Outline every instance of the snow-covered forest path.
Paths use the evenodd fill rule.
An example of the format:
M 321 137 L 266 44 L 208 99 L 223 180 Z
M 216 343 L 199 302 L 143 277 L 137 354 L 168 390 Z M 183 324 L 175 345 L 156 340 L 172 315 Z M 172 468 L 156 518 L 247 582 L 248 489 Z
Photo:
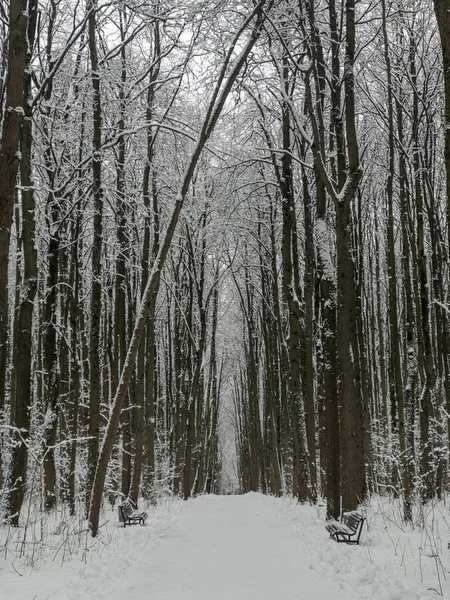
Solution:
M 323 577 L 320 565 L 311 564 L 311 556 L 302 542 L 302 532 L 292 528 L 274 508 L 273 499 L 254 494 L 242 496 L 213 496 L 200 498 L 190 503 L 180 527 L 173 531 L 148 558 L 148 566 L 128 569 L 126 576 L 127 600 L 141 600 L 147 597 L 156 600 L 273 600 L 277 598 L 284 600 L 297 600 L 301 597 L 325 600 L 339 600 L 350 597 L 347 589 L 345 594 L 334 582 Z M 319 540 L 309 540 L 310 543 L 329 544 L 325 531 Z M 123 600 L 123 588 L 111 600 Z
M 147 525 L 123 528 L 118 521 L 117 509 L 105 506 L 98 538 L 92 539 L 84 522 L 69 524 L 53 515 L 29 528 L 3 530 L 9 537 L 0 538 L 0 600 L 320 600 L 434 600 L 439 597 L 450 599 L 450 529 L 447 504 L 432 504 L 423 515 L 427 522 L 425 529 L 406 527 L 399 518 L 399 505 L 386 498 L 374 498 L 364 510 L 366 516 L 360 546 L 337 544 L 328 537 L 324 525 L 324 506 L 301 505 L 291 498 L 276 498 L 253 493 L 242 496 L 204 496 L 185 502 L 172 498 L 162 499 L 158 506 L 149 508 Z M 81 533 L 73 535 L 64 533 L 69 525 Z M 19 553 L 25 546 L 26 556 L 20 558 Z

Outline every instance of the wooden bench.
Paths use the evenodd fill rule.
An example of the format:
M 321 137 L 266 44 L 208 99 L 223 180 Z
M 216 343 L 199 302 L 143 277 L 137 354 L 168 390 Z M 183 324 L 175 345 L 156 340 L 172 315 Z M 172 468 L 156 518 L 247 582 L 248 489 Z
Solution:
M 145 511 L 140 512 L 136 510 L 131 500 L 127 498 L 119 505 L 119 509 L 123 519 L 124 527 L 128 524 L 130 526 L 134 524 L 144 524 L 148 515 Z
M 350 544 L 359 544 L 364 518 L 361 514 L 356 511 L 343 513 L 343 521 L 340 523 L 334 521 L 327 524 L 326 528 L 332 538 L 337 542 L 344 542 Z

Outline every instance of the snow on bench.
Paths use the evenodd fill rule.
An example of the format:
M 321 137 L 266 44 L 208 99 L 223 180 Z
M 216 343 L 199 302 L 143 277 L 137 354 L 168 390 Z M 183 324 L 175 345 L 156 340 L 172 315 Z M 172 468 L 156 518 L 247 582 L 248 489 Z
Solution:
M 121 513 L 124 525 L 125 528 L 127 524 L 130 526 L 134 524 L 144 524 L 148 514 L 143 511 L 140 512 L 135 509 L 131 500 L 127 498 L 119 505 L 119 509 Z
M 356 511 L 352 511 L 343 514 L 343 521 L 340 523 L 333 521 L 327 524 L 326 528 L 332 538 L 337 542 L 344 542 L 350 544 L 359 544 L 364 518 L 361 514 Z

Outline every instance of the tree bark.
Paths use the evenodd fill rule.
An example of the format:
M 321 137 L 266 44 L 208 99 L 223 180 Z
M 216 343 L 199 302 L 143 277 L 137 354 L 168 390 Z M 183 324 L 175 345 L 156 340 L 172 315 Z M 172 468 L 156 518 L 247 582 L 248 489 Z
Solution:
M 102 299 L 101 280 L 101 259 L 103 239 L 102 224 L 103 200 L 102 175 L 102 115 L 99 64 L 96 35 L 96 19 L 97 0 L 89 0 L 86 8 L 89 13 L 88 24 L 88 38 L 91 68 L 91 76 L 93 99 L 92 111 L 93 115 L 92 162 L 92 189 L 94 205 L 93 232 L 93 239 L 91 259 L 92 281 L 90 312 L 89 361 L 89 396 L 88 455 L 86 490 L 86 496 L 87 508 L 94 483 L 95 473 L 99 450 L 100 424 L 101 384 L 100 351 Z
M 7 292 L 9 251 L 16 183 L 20 161 L 19 146 L 21 131 L 25 113 L 24 101 L 27 52 L 28 45 L 27 36 L 28 24 L 32 8 L 28 6 L 28 0 L 18 0 L 9 3 L 9 20 L 7 72 L 5 87 L 5 98 L 0 144 L 0 345 L 0 383 L 2 387 L 0 397 L 4 398 L 6 379 L 6 367 L 8 319 L 8 296 Z
M 5 110 L 2 120 L 2 132 L 0 150 L 0 220 L 0 290 L 4 290 L 7 281 L 8 259 L 10 232 L 12 223 L 16 181 L 20 160 L 18 152 L 20 136 L 24 114 L 24 97 L 25 71 L 27 52 L 27 32 L 29 16 L 28 5 L 28 0 L 20 0 L 10 3 L 9 20 L 7 79 L 5 93 Z M 7 314 L 6 307 L 1 306 L 0 314 Z
M 331 241 L 327 223 L 327 209 L 326 186 L 320 166 L 320 156 L 325 157 L 325 130 L 324 117 L 326 76 L 323 49 L 319 32 L 316 25 L 314 1 L 306 2 L 308 20 L 311 33 L 311 41 L 309 49 L 315 65 L 314 73 L 317 93 L 317 99 L 314 104 L 309 74 L 305 79 L 307 111 L 313 122 L 314 179 L 316 195 L 315 245 L 317 258 L 316 285 L 318 300 L 318 315 L 321 327 L 320 345 L 321 351 L 317 358 L 319 375 L 318 404 L 324 409 L 325 445 L 324 449 L 325 477 L 324 489 L 327 502 L 327 518 L 339 519 L 340 513 L 341 481 L 340 450 L 340 425 L 337 386 L 338 373 L 336 340 L 337 332 L 337 303 L 335 267 L 332 255 Z M 334 58 L 333 65 L 334 82 L 340 67 Z M 339 96 L 333 86 L 332 91 L 334 104 L 338 102 Z M 333 28 L 334 18 L 333 7 L 330 6 L 331 15 L 330 22 Z M 337 42 L 334 38 L 333 45 L 334 57 L 337 51 Z
M 422 185 L 422 171 L 419 132 L 419 94 L 417 78 L 416 55 L 416 43 L 412 30 L 410 36 L 410 74 L 413 91 L 412 126 L 414 192 L 417 220 L 417 244 L 420 305 L 419 321 L 422 333 L 422 348 L 424 364 L 424 377 L 423 386 L 420 398 L 420 445 L 421 451 L 420 458 L 421 492 L 422 501 L 426 502 L 434 497 L 435 492 L 434 469 L 434 463 L 430 430 L 431 420 L 433 416 L 432 393 L 436 380 L 431 334 L 429 299 L 428 269 L 425 242 L 424 220 L 425 214 L 424 201 Z
M 336 212 L 338 314 L 337 323 L 337 343 L 340 372 L 339 392 L 341 416 L 342 496 L 342 511 L 354 510 L 366 495 L 366 480 L 364 458 L 364 417 L 360 373 L 360 362 L 357 335 L 355 285 L 355 268 L 350 237 L 351 228 L 351 205 L 362 177 L 362 171 L 360 166 L 355 114 L 355 85 L 353 68 L 355 51 L 355 0 L 345 0 L 345 17 L 346 29 L 344 86 L 345 92 L 345 121 L 348 167 L 343 201 L 335 202 Z
M 440 36 L 442 53 L 444 77 L 444 85 L 445 99 L 444 103 L 445 117 L 445 159 L 446 181 L 447 203 L 447 216 L 448 238 L 450 241 L 450 32 L 450 0 L 433 0 L 436 17 Z
M 18 526 L 20 514 L 26 489 L 28 457 L 28 445 L 31 417 L 30 411 L 33 402 L 32 385 L 32 353 L 33 341 L 32 337 L 34 302 L 37 289 L 38 272 L 35 239 L 35 201 L 32 174 L 32 131 L 31 106 L 29 101 L 25 108 L 25 118 L 22 129 L 17 131 L 21 134 L 21 151 L 20 168 L 22 208 L 22 235 L 24 272 L 20 294 L 20 300 L 17 318 L 17 334 L 14 341 L 14 367 L 13 375 L 15 382 L 12 388 L 11 424 L 14 428 L 12 436 L 14 443 L 6 483 L 6 496 L 5 507 L 12 526 Z M 37 1 L 29 4 L 28 22 L 25 18 L 30 45 L 25 55 L 26 65 L 30 67 L 32 50 L 35 34 L 37 15 Z M 23 86 L 21 93 L 26 100 L 31 100 L 31 71 L 27 70 L 22 82 Z M 2 156 L 3 146 L 0 152 L 0 174 L 4 166 L 3 161 L 8 159 L 6 154 Z M 0 208 L 0 246 L 4 231 L 1 226 L 3 214 Z M 2 127 L 11 126 L 10 117 L 7 113 Z M 0 207 L 4 198 L 0 188 Z M 3 310 L 8 314 L 7 307 L 0 307 L 0 314 Z M 16 50 L 16 56 L 20 54 L 22 46 Z M 11 7 L 11 19 L 15 9 Z M 18 66 L 10 64 L 10 69 Z M 23 106 L 23 103 L 11 106 Z M 14 187 L 11 192 L 14 198 Z M 8 103 L 8 88 L 6 92 Z M 0 257 L 0 271 L 2 262 Z M 0 282 L 0 295 L 2 290 Z M 3 204 L 6 212 L 7 207 Z

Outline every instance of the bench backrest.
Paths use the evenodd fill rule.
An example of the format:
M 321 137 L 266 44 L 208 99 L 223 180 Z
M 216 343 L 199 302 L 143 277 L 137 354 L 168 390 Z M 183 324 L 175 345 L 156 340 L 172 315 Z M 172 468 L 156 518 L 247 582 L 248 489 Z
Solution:
M 348 527 L 355 532 L 359 529 L 358 528 L 364 520 L 364 517 L 359 513 L 355 511 L 353 511 L 348 513 L 344 513 L 343 518 L 344 516 L 344 524 Z
M 128 516 L 129 516 L 133 513 L 134 509 L 130 500 L 129 499 L 125 499 L 120 505 L 120 507 L 124 513 Z

